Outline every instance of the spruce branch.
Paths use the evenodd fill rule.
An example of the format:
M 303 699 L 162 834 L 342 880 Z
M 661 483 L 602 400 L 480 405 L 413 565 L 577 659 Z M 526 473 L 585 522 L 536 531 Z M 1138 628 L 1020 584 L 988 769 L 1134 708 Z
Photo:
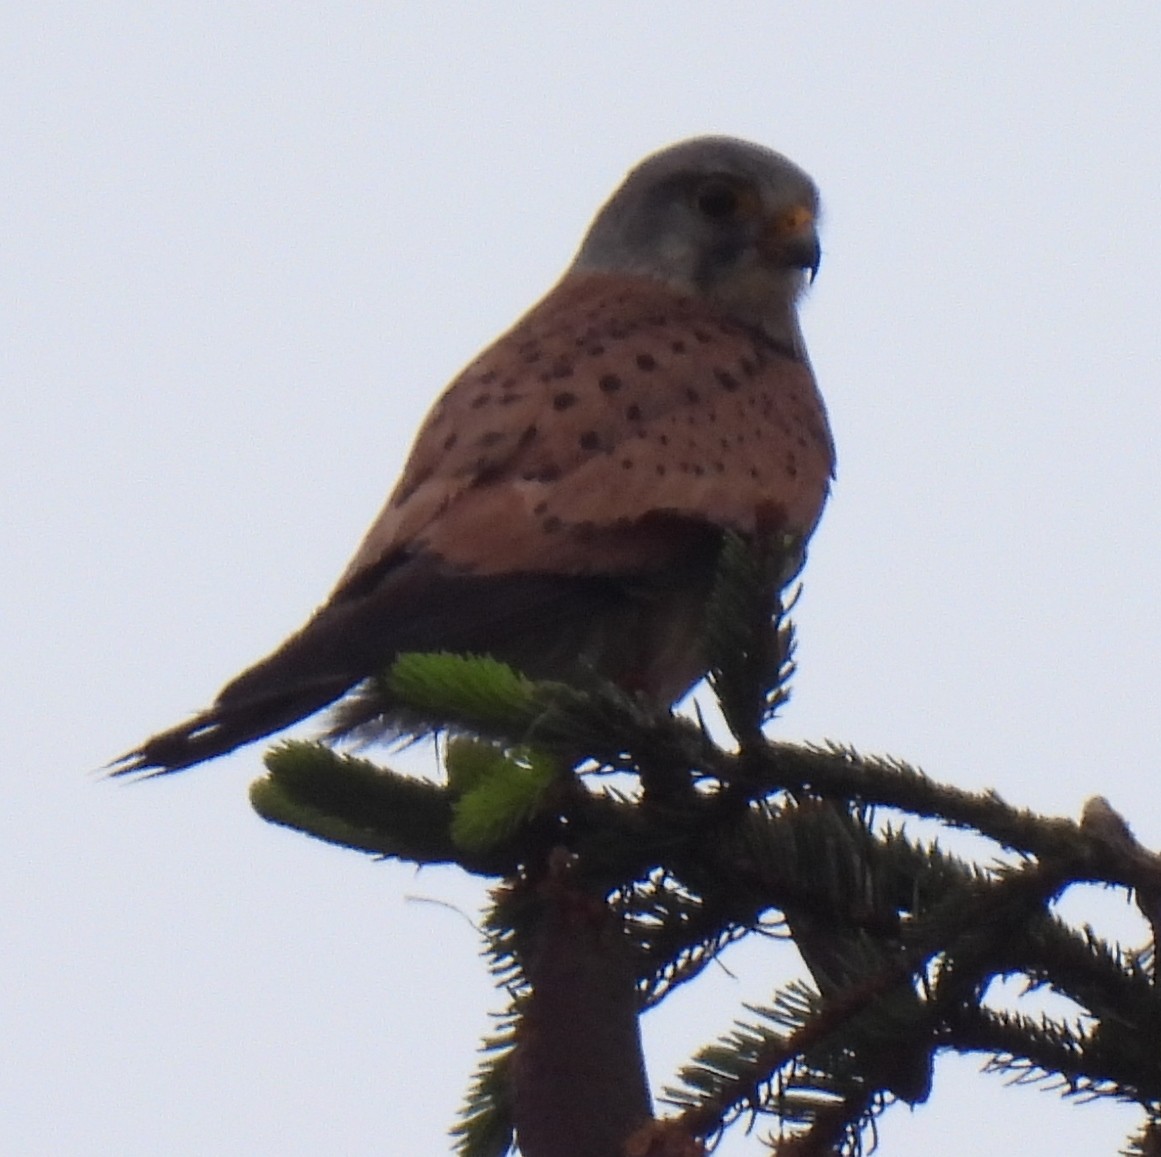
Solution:
M 455 796 L 450 834 L 456 845 L 469 853 L 490 851 L 510 840 L 538 811 L 558 774 L 556 762 L 534 749 L 528 748 L 506 751 L 496 745 L 459 737 L 449 742 L 446 757 L 449 787 Z
M 251 802 L 257 812 L 268 821 L 297 829 L 317 838 L 357 850 L 424 863 L 459 862 L 461 857 L 450 838 L 452 805 L 446 789 L 435 783 L 395 773 L 369 761 L 338 753 L 320 743 L 288 741 L 271 748 L 264 757 L 268 775 L 251 785 Z
M 883 1103 L 852 1064 L 853 1054 L 835 1041 L 835 1035 L 847 1020 L 853 1006 L 871 998 L 866 992 L 831 1001 L 799 982 L 782 989 L 769 1009 L 749 1008 L 760 1019 L 747 1024 L 740 1023 L 716 1045 L 703 1048 L 679 1075 L 684 1087 L 666 1088 L 666 1101 L 681 1109 L 682 1127 L 695 1136 L 717 1136 L 742 1115 L 776 1115 L 784 1127 L 796 1125 L 819 1129 L 831 1142 L 846 1134 L 857 1135 Z
M 486 1038 L 480 1048 L 481 1057 L 460 1113 L 460 1119 L 451 1129 L 456 1151 L 462 1157 L 502 1157 L 511 1152 L 514 1141 L 511 1096 L 511 1067 L 516 1038 L 516 1016 L 510 1013 L 501 1018 L 500 1030 Z
M 744 751 L 761 739 L 762 731 L 788 697 L 787 685 L 792 674 L 793 634 L 784 616 L 779 594 L 800 555 L 799 543 L 779 540 L 751 543 L 735 533 L 726 533 L 706 611 L 706 650 L 709 663 L 709 680 L 729 729 Z
M 1076 882 L 1132 889 L 1150 926 L 1161 926 L 1161 858 L 1138 844 L 1124 820 L 1102 799 L 1090 800 L 1079 822 L 1038 816 L 997 796 L 945 787 L 905 762 L 833 745 L 790 744 L 764 732 L 788 694 L 792 631 L 771 591 L 780 555 L 727 540 L 708 609 L 712 682 L 738 748 L 718 744 L 702 721 L 675 716 L 594 677 L 577 686 L 532 680 L 488 658 L 410 655 L 363 691 L 350 715 L 407 734 L 449 732 L 446 785 L 416 780 L 316 744 L 284 744 L 269 753 L 267 776 L 253 787 L 254 807 L 268 819 L 344 846 L 419 863 L 454 862 L 473 872 L 503 877 L 486 924 L 493 972 L 510 999 L 498 1033 L 488 1038 L 456 1137 L 460 1157 L 502 1157 L 521 1128 L 531 1157 L 559 1157 L 560 1124 L 586 1157 L 690 1157 L 744 1115 L 779 1119 L 779 1154 L 854 1153 L 892 1098 L 924 1099 L 935 1049 L 983 1053 L 989 1069 L 1019 1080 L 1053 1082 L 1068 1095 L 1132 1100 L 1161 1120 L 1161 992 L 1143 962 L 1156 954 L 1126 951 L 1060 919 L 1053 902 Z M 664 1121 L 651 1116 L 636 1033 L 637 1016 L 695 978 L 730 944 L 752 934 L 793 938 L 816 982 L 785 987 L 694 1058 L 669 1096 L 680 1112 Z M 996 977 L 1016 978 L 1074 1002 L 1075 1023 L 987 1004 Z M 974 832 L 995 844 L 996 860 L 977 865 L 906 833 L 912 817 Z M 1153 1123 L 1129 1144 L 1135 1154 L 1157 1148 Z
M 919 770 L 897 759 L 862 756 L 851 748 L 833 744 L 820 747 L 806 744 L 770 743 L 732 770 L 721 769 L 725 777 L 754 780 L 766 791 L 808 791 L 820 796 L 894 808 L 916 817 L 934 819 L 952 827 L 977 831 L 1011 852 L 1066 862 L 1077 881 L 1103 882 L 1146 891 L 1161 891 L 1161 857 L 1096 825 L 1045 817 L 1007 804 L 994 792 L 975 793 L 936 783 Z

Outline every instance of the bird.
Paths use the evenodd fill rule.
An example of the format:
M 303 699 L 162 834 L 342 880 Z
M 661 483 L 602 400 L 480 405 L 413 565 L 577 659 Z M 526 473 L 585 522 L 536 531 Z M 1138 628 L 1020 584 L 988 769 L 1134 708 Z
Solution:
M 665 709 L 677 703 L 707 672 L 704 611 L 725 535 L 786 545 L 780 590 L 796 575 L 830 492 L 835 466 L 834 443 L 798 322 L 797 302 L 820 268 L 819 193 L 812 179 L 792 161 L 765 146 L 726 136 L 700 136 L 670 145 L 638 162 L 594 217 L 570 266 L 543 298 L 451 381 L 422 422 L 399 481 L 326 600 L 284 644 L 226 684 L 211 705 L 184 722 L 154 735 L 110 765 L 112 775 L 173 773 L 272 735 L 348 697 L 409 651 L 490 655 L 533 677 L 575 681 L 593 673 Z

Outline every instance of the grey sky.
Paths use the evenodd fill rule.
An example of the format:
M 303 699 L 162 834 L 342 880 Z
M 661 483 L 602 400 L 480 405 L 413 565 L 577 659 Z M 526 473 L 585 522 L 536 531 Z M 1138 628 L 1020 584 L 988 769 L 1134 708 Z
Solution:
M 279 642 L 325 594 L 384 498 L 428 403 L 462 363 L 542 293 L 568 261 L 590 215 L 633 161 L 661 144 L 707 130 L 753 138 L 786 153 L 816 177 L 824 196 L 824 261 L 803 324 L 839 443 L 839 479 L 804 576 L 797 688 L 779 733 L 891 752 L 964 787 L 995 787 L 1014 802 L 1074 817 L 1088 795 L 1107 794 L 1148 845 L 1161 846 L 1159 668 L 1161 285 L 1161 8 L 1154 3 L 895 3 L 455 4 L 23 4 L 0 14 L 0 480 L 0 592 L 5 640 L 0 827 L 0 1149 L 24 1155 L 440 1154 L 494 999 L 468 921 L 415 895 L 477 911 L 482 889 L 450 873 L 379 864 L 262 825 L 245 801 L 262 748 L 159 783 L 97 783 L 88 771 L 206 702 L 223 680 Z M 1112 1153 L 1135 1118 L 1128 1108 L 1071 1105 L 943 1061 L 931 1103 L 883 1122 L 884 1153 Z M 686 1052 L 795 968 L 791 950 L 767 943 L 645 1023 L 656 1085 Z M 1102 928 L 1143 936 L 1120 897 L 1105 894 L 1090 905 Z M 740 1137 L 724 1153 L 760 1151 Z

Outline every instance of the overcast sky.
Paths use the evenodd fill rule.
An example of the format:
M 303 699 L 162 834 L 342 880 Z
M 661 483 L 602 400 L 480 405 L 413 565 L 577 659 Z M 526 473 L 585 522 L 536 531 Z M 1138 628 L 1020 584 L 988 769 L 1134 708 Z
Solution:
M 915 761 L 936 777 L 1074 818 L 1089 795 L 1106 794 L 1148 844 L 1160 848 L 1161 238 L 1161 5 L 1142 3 L 792 3 L 368 4 L 36 3 L 0 15 L 0 592 L 4 642 L 0 819 L 0 1149 L 34 1157 L 440 1154 L 495 999 L 477 949 L 482 886 L 452 873 L 381 864 L 261 823 L 246 803 L 261 747 L 163 782 L 107 784 L 92 769 L 207 702 L 222 682 L 289 634 L 329 589 L 395 479 L 415 426 L 448 377 L 553 283 L 597 206 L 640 155 L 709 130 L 752 138 L 786 153 L 815 176 L 825 199 L 824 259 L 803 323 L 839 445 L 839 478 L 804 575 L 797 686 L 778 735 L 842 741 Z M 1065 1104 L 1053 1092 L 1006 1088 L 970 1060 L 942 1060 L 931 1103 L 882 1121 L 883 1153 L 1113 1154 L 1137 1118 L 1131 1107 Z M 796 968 L 789 946 L 762 943 L 645 1020 L 653 1082 Z M 1085 909 L 1104 929 L 1142 937 L 1122 896 L 1102 894 Z M 723 1153 L 758 1153 L 757 1139 L 736 1138 Z M 406 766 L 430 771 L 431 752 L 418 751 Z

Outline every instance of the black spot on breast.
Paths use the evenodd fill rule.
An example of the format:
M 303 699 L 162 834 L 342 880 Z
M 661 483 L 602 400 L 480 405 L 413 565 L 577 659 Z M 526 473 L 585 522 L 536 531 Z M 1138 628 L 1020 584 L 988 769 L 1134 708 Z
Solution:
M 476 395 L 470 403 L 471 409 L 479 409 L 489 404 L 492 399 L 492 393 L 485 391 Z
M 684 341 L 679 340 L 675 340 L 670 344 L 670 348 L 673 353 L 682 354 L 686 352 L 687 347 Z
M 517 445 L 521 448 L 525 447 L 535 440 L 538 434 L 538 430 L 536 424 L 531 424 L 522 431 L 519 437 Z
M 566 358 L 561 356 L 556 358 L 552 365 L 551 374 L 553 378 L 560 379 L 564 379 L 573 376 L 573 364 Z
M 594 430 L 589 430 L 582 433 L 579 438 L 578 442 L 582 450 L 591 451 L 598 449 L 600 446 L 600 438 L 598 433 Z
M 483 448 L 490 448 L 495 446 L 505 439 L 505 434 L 499 431 L 487 431 L 477 439 L 477 444 Z
M 647 372 L 656 369 L 658 364 L 656 360 L 651 354 L 645 353 L 638 353 L 635 359 L 638 368 Z
M 479 375 L 478 380 L 481 384 L 487 385 L 493 383 L 498 375 L 496 370 L 489 370 Z
M 699 392 L 696 388 L 690 386 L 685 388 L 685 394 L 686 400 L 692 404 L 696 404 L 701 401 L 701 396 Z
M 449 451 L 453 449 L 458 440 L 458 435 L 453 432 L 446 437 L 442 445 L 444 452 Z
M 546 465 L 525 472 L 521 475 L 524 481 L 546 483 L 555 482 L 560 478 L 562 471 L 557 465 Z
M 636 422 L 641 420 L 642 414 L 640 406 L 634 403 L 625 408 L 625 416 L 629 421 Z
M 620 465 L 622 469 L 629 470 L 633 468 L 634 464 L 633 460 L 630 458 L 621 459 Z
M 623 387 L 623 383 L 619 375 L 608 373 L 601 376 L 599 380 L 599 387 L 604 393 L 611 394 L 617 392 Z
M 555 394 L 552 400 L 552 405 L 555 410 L 562 411 L 569 409 L 577 403 L 578 399 L 576 394 L 568 391 Z
M 720 385 L 727 391 L 736 391 L 739 387 L 739 381 L 731 374 L 727 370 L 717 369 L 715 372 L 715 376 Z
M 542 529 L 547 533 L 553 533 L 559 530 L 562 524 L 560 517 L 551 515 L 543 519 L 542 524 Z

